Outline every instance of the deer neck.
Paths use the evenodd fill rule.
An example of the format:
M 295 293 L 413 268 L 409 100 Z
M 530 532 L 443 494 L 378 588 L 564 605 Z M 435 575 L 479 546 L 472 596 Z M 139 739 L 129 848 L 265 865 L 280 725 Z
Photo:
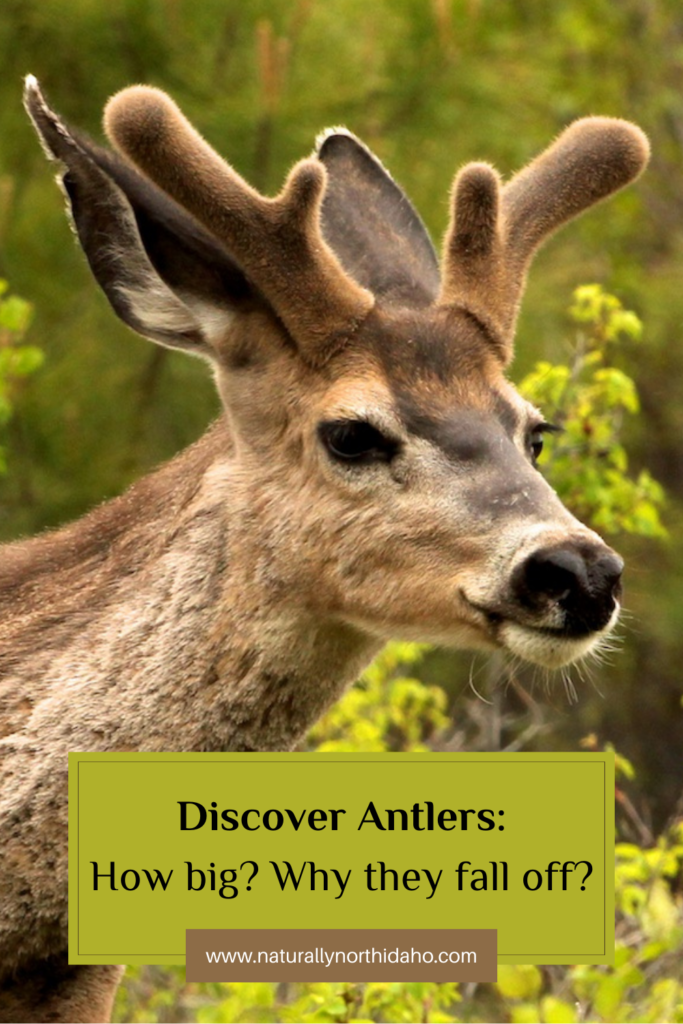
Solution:
M 275 750 L 292 748 L 379 649 L 377 641 L 341 622 L 317 620 L 270 578 L 250 517 L 240 510 L 239 485 L 225 427 L 215 427 L 194 449 L 82 521 L 50 537 L 53 578 L 40 580 L 53 614 L 35 620 L 19 611 L 29 606 L 33 576 L 45 563 L 48 551 L 31 552 L 30 544 L 6 548 L 14 562 L 24 559 L 23 587 L 14 598 L 15 614 L 9 668 L 11 700 L 3 733 L 26 730 L 61 737 L 70 749 L 191 750 Z M 34 626 L 41 630 L 42 643 L 38 646 Z M 29 692 L 33 703 L 28 716 L 26 699 Z M 37 694 L 34 679 L 42 680 Z

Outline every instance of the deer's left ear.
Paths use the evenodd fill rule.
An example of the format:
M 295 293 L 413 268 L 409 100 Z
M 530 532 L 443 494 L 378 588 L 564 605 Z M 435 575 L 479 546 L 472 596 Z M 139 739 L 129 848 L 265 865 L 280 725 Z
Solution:
M 401 305 L 424 307 L 434 302 L 440 290 L 440 272 L 436 254 L 424 224 L 409 199 L 367 147 L 348 131 L 335 129 L 325 133 L 319 140 L 316 154 L 327 170 L 327 184 L 321 212 L 323 235 L 347 272 L 359 283 L 377 296 Z
M 118 316 L 139 334 L 165 345 L 212 358 L 212 339 L 224 331 L 236 309 L 264 300 L 254 293 L 241 270 L 221 245 L 182 208 L 121 158 L 64 125 L 47 105 L 35 80 L 30 78 L 26 82 L 25 104 L 49 157 L 63 164 L 62 182 L 71 210 L 74 226 L 92 272 Z

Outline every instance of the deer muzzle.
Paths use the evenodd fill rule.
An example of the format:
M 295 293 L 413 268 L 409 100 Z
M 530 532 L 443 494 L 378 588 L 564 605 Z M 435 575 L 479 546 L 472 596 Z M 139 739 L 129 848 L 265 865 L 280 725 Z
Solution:
M 528 556 L 514 571 L 511 583 L 514 598 L 524 608 L 533 613 L 540 614 L 554 607 L 560 611 L 562 619 L 557 626 L 565 636 L 577 638 L 602 631 L 609 625 L 616 609 L 621 591 L 621 577 L 624 566 L 623 560 L 611 549 L 599 544 L 573 542 L 538 549 Z

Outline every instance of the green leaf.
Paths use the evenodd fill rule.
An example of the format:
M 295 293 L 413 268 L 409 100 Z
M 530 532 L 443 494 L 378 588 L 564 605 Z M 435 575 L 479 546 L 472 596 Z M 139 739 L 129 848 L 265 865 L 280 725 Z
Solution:
M 32 306 L 24 300 L 16 296 L 10 296 L 0 302 L 0 329 L 5 329 L 18 335 L 23 334 L 29 326 L 32 316 Z
M 541 1012 L 542 1020 L 548 1024 L 576 1024 L 578 1019 L 575 1007 L 568 1003 L 553 996 L 545 996 L 541 1001 Z
M 542 983 L 541 974 L 534 965 L 499 965 L 496 986 L 501 994 L 507 998 L 526 999 L 536 996 L 540 991 Z
M 513 1007 L 510 1012 L 510 1018 L 513 1024 L 540 1024 L 540 1017 L 538 1007 L 531 1003 L 523 1003 Z

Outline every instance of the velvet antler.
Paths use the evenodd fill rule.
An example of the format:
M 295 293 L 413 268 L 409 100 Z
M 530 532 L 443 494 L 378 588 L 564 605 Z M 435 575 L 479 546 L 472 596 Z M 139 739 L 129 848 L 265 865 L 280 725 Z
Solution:
M 630 182 L 640 174 L 649 159 L 649 141 L 636 126 L 619 119 L 592 117 L 576 121 L 559 136 L 555 143 L 501 188 L 498 172 L 486 164 L 468 164 L 459 173 L 454 181 L 451 222 L 445 244 L 439 305 L 463 307 L 479 319 L 506 363 L 511 357 L 516 318 L 528 267 L 538 246 L 561 225 Z
M 324 240 L 320 228 L 320 209 L 326 181 L 325 167 L 315 159 L 303 160 L 293 168 L 280 195 L 271 199 L 258 194 L 199 135 L 165 93 L 147 86 L 126 88 L 111 99 L 105 111 L 105 129 L 111 142 L 148 176 L 219 238 L 247 275 L 269 301 L 303 351 L 313 362 L 325 358 L 364 318 L 375 303 L 372 295 L 348 276 Z

